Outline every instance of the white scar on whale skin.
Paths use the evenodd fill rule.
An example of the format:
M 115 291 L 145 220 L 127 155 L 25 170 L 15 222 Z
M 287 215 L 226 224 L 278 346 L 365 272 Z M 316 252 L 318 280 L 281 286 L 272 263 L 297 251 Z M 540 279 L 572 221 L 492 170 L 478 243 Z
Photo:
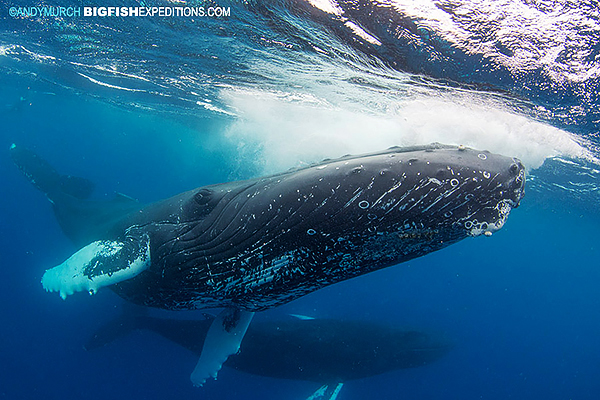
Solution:
M 133 260 L 128 260 L 125 268 L 95 274 L 90 278 L 91 269 L 100 262 L 109 258 L 118 258 L 124 247 L 124 242 L 110 241 L 105 240 L 92 243 L 78 251 L 63 263 L 46 271 L 43 276 L 41 281 L 45 290 L 51 292 L 59 292 L 62 299 L 76 292 L 87 291 L 92 295 L 100 288 L 118 283 L 134 277 L 149 267 L 150 263 L 150 252 L 149 241 L 141 250 L 140 254 Z

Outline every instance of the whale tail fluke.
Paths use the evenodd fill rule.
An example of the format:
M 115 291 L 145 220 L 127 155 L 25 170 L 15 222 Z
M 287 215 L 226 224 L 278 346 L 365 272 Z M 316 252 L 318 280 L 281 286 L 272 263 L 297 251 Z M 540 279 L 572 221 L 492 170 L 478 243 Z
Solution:
M 46 161 L 30 150 L 20 146 L 13 144 L 10 150 L 12 160 L 36 188 L 46 194 L 50 201 L 55 202 L 60 195 L 68 195 L 80 200 L 84 200 L 89 198 L 94 190 L 95 184 L 87 179 L 68 175 L 61 175 Z
M 105 235 L 116 221 L 141 207 L 137 201 L 124 195 L 117 194 L 113 200 L 94 200 L 90 199 L 95 187 L 94 183 L 84 178 L 61 174 L 49 163 L 31 150 L 13 144 L 10 149 L 11 157 L 13 161 L 35 187 L 44 193 L 53 205 L 55 215 L 65 235 L 78 247 L 82 247 Z

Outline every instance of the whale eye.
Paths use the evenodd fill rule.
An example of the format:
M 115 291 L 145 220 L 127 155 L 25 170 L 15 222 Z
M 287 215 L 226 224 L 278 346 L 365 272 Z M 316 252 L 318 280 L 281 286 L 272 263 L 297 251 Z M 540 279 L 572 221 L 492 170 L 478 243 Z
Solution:
M 194 199 L 198 205 L 203 205 L 207 204 L 210 200 L 211 196 L 213 192 L 209 189 L 203 188 L 198 191 L 194 196 Z

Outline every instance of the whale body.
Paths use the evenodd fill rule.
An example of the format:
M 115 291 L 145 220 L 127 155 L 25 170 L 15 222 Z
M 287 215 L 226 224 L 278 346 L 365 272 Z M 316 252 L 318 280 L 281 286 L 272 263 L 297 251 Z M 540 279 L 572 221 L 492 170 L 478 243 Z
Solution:
M 415 330 L 397 328 L 391 325 L 359 320 L 307 319 L 285 318 L 287 319 L 255 321 L 249 327 L 238 353 L 229 357 L 224 366 L 251 374 L 273 378 L 312 381 L 320 384 L 345 382 L 369 377 L 400 369 L 412 368 L 427 365 L 448 353 L 454 346 L 442 336 Z M 199 356 L 202 350 L 205 337 L 213 318 L 202 320 L 189 320 L 158 318 L 139 313 L 129 313 L 115 319 L 99 328 L 84 346 L 88 350 L 97 349 L 135 330 L 147 330 L 152 331 Z
M 87 199 L 94 187 L 87 180 L 60 174 L 34 153 L 13 145 L 11 149 L 13 160 L 38 188 L 46 193 L 66 234 L 84 247 L 60 265 L 45 271 L 41 283 L 47 291 L 59 292 L 62 298 L 79 291 L 93 293 L 107 285 L 125 299 L 140 305 L 176 310 L 208 308 L 225 308 L 211 324 L 205 338 L 200 358 L 191 376 L 192 383 L 201 387 L 210 376 L 214 378 L 228 357 L 237 353 L 255 312 L 281 305 L 326 286 L 415 258 L 443 248 L 470 236 L 491 235 L 503 226 L 511 210 L 519 205 L 524 193 L 525 172 L 520 160 L 469 148 L 434 144 L 408 148 L 391 148 L 385 151 L 330 160 L 305 168 L 266 177 L 201 187 L 149 205 L 142 205 L 122 195 L 109 202 L 98 202 Z M 341 387 L 336 386 L 330 390 L 334 399 Z
M 71 237 L 93 241 L 64 263 L 46 272 L 42 281 L 47 290 L 60 292 L 63 297 L 77 291 L 94 292 L 103 286 L 109 286 L 122 297 L 137 304 L 174 310 L 223 307 L 255 312 L 280 305 L 326 286 L 433 252 L 470 236 L 489 235 L 502 227 L 511 209 L 518 206 L 524 192 L 525 174 L 523 165 L 516 159 L 469 148 L 434 144 L 408 148 L 391 148 L 385 151 L 358 156 L 348 156 L 304 168 L 266 177 L 201 187 L 146 206 L 119 198 L 110 203 L 109 211 L 97 211 L 97 204 L 75 190 L 76 178 L 56 178 L 57 172 L 47 172 L 50 167 L 24 149 L 13 146 L 13 159 L 29 177 L 43 175 L 54 176 L 53 183 L 45 185 L 41 177 L 36 184 L 52 200 L 61 224 Z M 75 224 L 63 216 L 69 212 L 86 216 L 88 223 Z

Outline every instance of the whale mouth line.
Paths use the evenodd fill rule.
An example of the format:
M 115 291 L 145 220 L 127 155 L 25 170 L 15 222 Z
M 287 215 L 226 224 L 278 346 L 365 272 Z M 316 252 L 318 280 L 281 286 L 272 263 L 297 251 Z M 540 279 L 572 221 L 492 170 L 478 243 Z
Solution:
M 517 208 L 520 204 L 520 199 L 516 201 L 512 199 L 508 198 L 508 199 L 501 200 L 496 207 L 497 207 L 501 204 L 499 203 L 504 203 L 508 204 L 511 208 Z

